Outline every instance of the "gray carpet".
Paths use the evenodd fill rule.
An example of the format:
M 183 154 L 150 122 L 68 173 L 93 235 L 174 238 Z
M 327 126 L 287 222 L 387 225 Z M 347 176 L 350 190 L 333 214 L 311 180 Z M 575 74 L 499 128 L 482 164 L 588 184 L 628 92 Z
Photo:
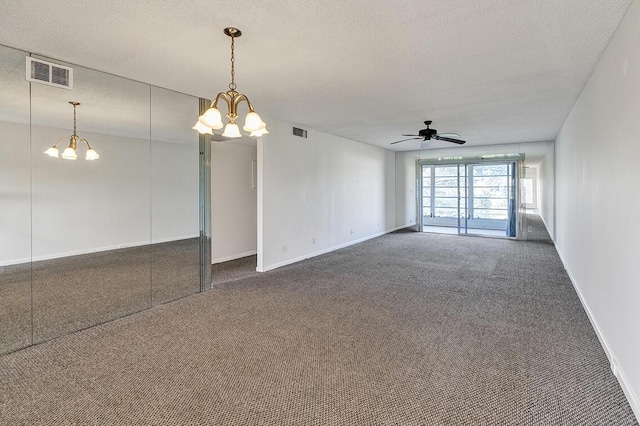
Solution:
M 552 245 L 547 243 L 415 233 L 391 234 L 271 272 L 216 285 L 215 289 L 0 357 L 0 424 L 215 425 L 638 425 L 630 409 Z
M 213 264 L 211 268 L 212 272 L 211 273 L 212 285 L 215 286 L 220 284 L 256 276 L 260 275 L 260 273 L 256 272 L 257 256 L 253 255 L 225 262 Z

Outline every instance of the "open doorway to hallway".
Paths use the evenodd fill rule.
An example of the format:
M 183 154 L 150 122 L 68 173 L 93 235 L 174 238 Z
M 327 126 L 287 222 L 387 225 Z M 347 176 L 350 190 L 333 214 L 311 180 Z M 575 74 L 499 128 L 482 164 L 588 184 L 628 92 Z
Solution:
M 211 143 L 211 212 L 212 238 L 211 242 L 212 284 L 230 280 L 237 276 L 250 275 L 256 271 L 257 260 L 257 143 L 255 139 L 243 138 L 230 141 L 215 135 Z

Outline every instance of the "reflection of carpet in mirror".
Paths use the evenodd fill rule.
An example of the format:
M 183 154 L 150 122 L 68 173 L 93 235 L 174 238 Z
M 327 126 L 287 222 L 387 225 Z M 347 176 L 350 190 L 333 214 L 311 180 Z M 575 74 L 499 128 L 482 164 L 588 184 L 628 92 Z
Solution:
M 553 244 L 552 240 L 541 217 L 536 214 L 527 214 L 526 217 L 525 227 L 526 227 L 525 231 L 526 236 L 525 239 L 532 241 L 538 241 Z
M 29 282 L 31 274 L 31 265 L 27 263 L 0 267 L 0 354 L 12 351 L 31 344 L 31 288 Z
M 108 321 L 192 294 L 199 291 L 199 238 L 86 254 L 36 262 L 32 262 L 33 304 L 33 322 L 34 344 L 74 331 Z M 2 276 L 0 322 L 3 326 L 0 333 L 1 341 L 10 343 L 0 345 L 0 354 L 29 345 L 31 331 L 29 294 L 31 290 L 29 264 L 25 264 L 22 273 L 10 272 L 7 279 L 5 271 L 17 266 L 0 268 Z
M 153 305 L 166 303 L 191 294 L 198 292 L 200 288 L 200 271 L 199 261 L 200 257 L 199 246 L 199 237 L 171 242 L 152 245 L 151 257 L 153 262 L 151 267 L 153 295 Z

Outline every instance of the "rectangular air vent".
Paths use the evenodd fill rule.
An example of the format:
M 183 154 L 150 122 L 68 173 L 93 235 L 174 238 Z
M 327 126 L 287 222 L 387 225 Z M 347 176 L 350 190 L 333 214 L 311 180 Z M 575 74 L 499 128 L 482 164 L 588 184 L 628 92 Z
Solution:
M 293 135 L 305 138 L 307 138 L 307 130 L 302 129 L 295 127 L 293 127 Z
M 26 79 L 29 81 L 53 86 L 63 88 L 71 91 L 73 87 L 73 69 L 69 67 L 63 66 L 27 56 L 26 61 Z

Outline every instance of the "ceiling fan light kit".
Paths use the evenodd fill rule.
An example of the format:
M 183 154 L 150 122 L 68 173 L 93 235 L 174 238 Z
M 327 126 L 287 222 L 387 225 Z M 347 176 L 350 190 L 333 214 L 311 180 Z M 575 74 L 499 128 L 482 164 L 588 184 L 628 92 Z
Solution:
M 269 133 L 266 128 L 266 125 L 255 111 L 247 96 L 236 91 L 235 76 L 235 62 L 234 49 L 235 45 L 234 40 L 243 34 L 239 29 L 232 27 L 228 27 L 224 29 L 224 33 L 231 38 L 231 82 L 227 91 L 218 93 L 211 105 L 203 114 L 199 116 L 198 120 L 192 128 L 202 134 L 213 134 L 213 130 L 217 130 L 225 128 L 222 137 L 234 138 L 238 138 L 242 137 L 239 127 L 236 123 L 238 107 L 241 102 L 246 102 L 249 109 L 243 128 L 244 132 L 250 132 L 250 137 L 259 137 Z M 228 123 L 224 127 L 221 114 L 217 107 L 218 103 L 221 98 L 227 105 L 228 114 L 227 112 Z
M 431 119 L 423 122 L 427 127 L 419 131 L 417 135 L 415 134 L 404 134 L 401 136 L 410 136 L 409 138 L 393 142 L 391 142 L 392 145 L 395 144 L 411 140 L 415 140 L 422 139 L 423 141 L 434 140 L 439 140 L 453 143 L 461 145 L 467 142 L 460 139 L 460 135 L 453 133 L 440 133 L 435 129 L 431 129 L 430 126 L 432 122 Z

